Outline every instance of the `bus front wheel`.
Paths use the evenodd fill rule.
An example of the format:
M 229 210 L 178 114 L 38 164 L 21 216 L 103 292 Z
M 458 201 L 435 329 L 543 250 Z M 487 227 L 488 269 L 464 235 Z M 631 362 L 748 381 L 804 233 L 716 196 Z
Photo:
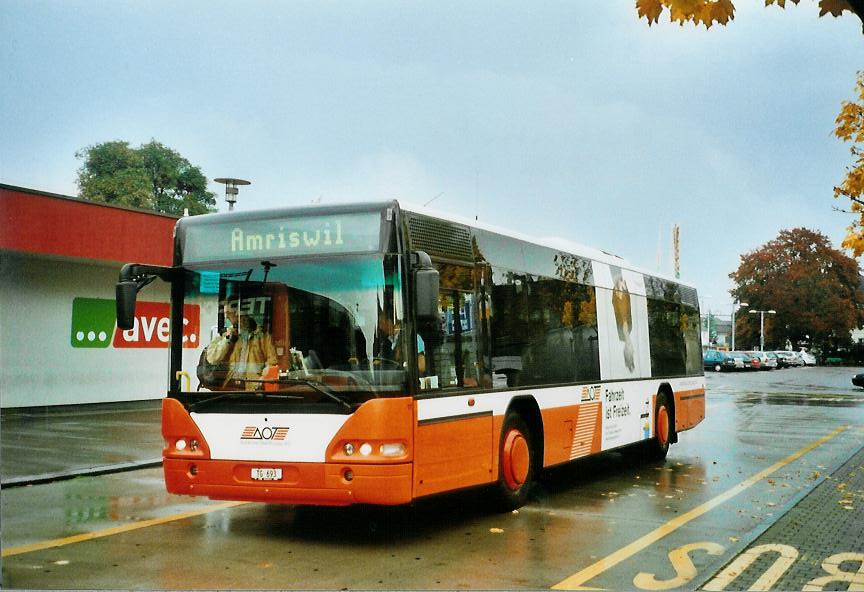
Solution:
M 535 473 L 535 453 L 533 445 L 533 436 L 523 418 L 518 413 L 508 413 L 504 420 L 499 447 L 499 458 L 498 481 L 495 487 L 496 491 L 496 506 L 502 511 L 509 511 L 521 507 L 526 502 L 531 484 Z

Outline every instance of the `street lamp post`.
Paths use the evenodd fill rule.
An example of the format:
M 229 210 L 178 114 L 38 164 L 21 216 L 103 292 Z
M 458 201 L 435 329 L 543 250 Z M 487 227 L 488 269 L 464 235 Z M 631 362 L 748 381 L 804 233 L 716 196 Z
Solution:
M 712 348 L 711 347 L 711 313 L 709 308 L 706 318 L 707 328 L 707 339 L 708 349 Z M 702 296 L 701 299 L 703 302 L 708 299 L 713 297 L 711 296 Z M 704 310 L 704 304 L 702 308 Z
M 731 350 L 735 351 L 736 316 L 736 312 L 738 307 L 749 307 L 749 304 L 745 302 L 739 302 L 737 301 L 733 303 L 732 318 L 732 325 L 731 346 Z
M 764 351 L 764 314 L 776 314 L 776 310 L 749 310 L 750 314 L 760 313 L 760 351 Z
M 251 185 L 250 181 L 237 178 L 215 178 L 214 181 L 225 185 L 225 199 L 228 204 L 229 211 L 233 211 L 239 191 L 238 187 L 240 186 Z

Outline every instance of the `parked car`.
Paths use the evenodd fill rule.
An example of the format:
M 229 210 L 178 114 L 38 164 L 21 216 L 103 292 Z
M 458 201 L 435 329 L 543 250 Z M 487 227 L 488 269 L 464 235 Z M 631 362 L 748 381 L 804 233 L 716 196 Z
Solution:
M 780 365 L 780 361 L 779 358 L 774 351 L 768 351 L 764 353 L 766 353 L 768 357 L 774 361 L 774 368 L 776 369 L 780 369 L 783 367 Z
M 852 381 L 853 385 L 861 387 L 864 387 L 864 373 L 861 373 L 857 374 L 852 377 Z
M 707 350 L 703 355 L 703 366 L 705 370 L 712 370 L 717 372 L 724 371 L 730 371 L 743 368 L 743 362 L 737 363 L 735 359 L 726 352 L 715 350 Z
M 796 352 L 786 351 L 776 351 L 775 353 L 781 358 L 788 367 L 799 367 L 804 365 L 804 361 Z
M 776 369 L 777 365 L 776 357 L 770 357 L 766 351 L 748 351 L 746 353 L 756 360 L 758 360 L 758 368 L 762 370 L 771 370 Z
M 752 358 L 743 351 L 734 351 L 729 353 L 736 361 L 736 366 L 740 363 L 739 369 L 748 370 L 753 369 L 752 362 Z
M 775 351 L 770 353 L 772 353 L 776 356 L 777 360 L 777 366 L 781 369 L 790 367 L 792 365 L 786 355 L 789 352 L 779 351 Z
M 816 357 L 811 353 L 802 348 L 799 353 L 799 355 L 803 361 L 804 365 L 811 366 L 816 366 Z

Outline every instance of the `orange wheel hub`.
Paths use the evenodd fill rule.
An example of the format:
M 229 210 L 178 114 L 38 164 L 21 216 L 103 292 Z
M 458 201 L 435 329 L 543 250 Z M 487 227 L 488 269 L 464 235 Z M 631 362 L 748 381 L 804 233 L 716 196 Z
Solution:
M 502 471 L 505 482 L 508 488 L 515 491 L 527 481 L 530 465 L 530 454 L 527 440 L 519 430 L 513 429 L 506 433 L 502 454 Z
M 669 417 L 667 409 L 664 404 L 658 409 L 656 430 L 657 432 L 658 441 L 661 446 L 665 446 L 669 438 Z

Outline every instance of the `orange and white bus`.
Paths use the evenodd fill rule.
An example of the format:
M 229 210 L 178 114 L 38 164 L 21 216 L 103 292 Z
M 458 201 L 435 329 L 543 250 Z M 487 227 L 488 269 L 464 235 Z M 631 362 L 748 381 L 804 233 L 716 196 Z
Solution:
M 133 327 L 136 293 L 157 276 L 171 283 L 172 307 L 169 387 L 162 414 L 164 473 L 168 492 L 221 499 L 316 505 L 403 504 L 437 493 L 485 485 L 502 510 L 523 505 L 533 479 L 544 469 L 606 450 L 630 447 L 662 459 L 679 433 L 697 425 L 706 415 L 698 301 L 694 287 L 638 270 L 618 257 L 562 241 L 543 241 L 389 202 L 202 215 L 180 219 L 176 226 L 174 267 L 126 264 L 117 286 L 118 326 Z M 184 334 L 184 311 L 198 306 L 202 336 Z

